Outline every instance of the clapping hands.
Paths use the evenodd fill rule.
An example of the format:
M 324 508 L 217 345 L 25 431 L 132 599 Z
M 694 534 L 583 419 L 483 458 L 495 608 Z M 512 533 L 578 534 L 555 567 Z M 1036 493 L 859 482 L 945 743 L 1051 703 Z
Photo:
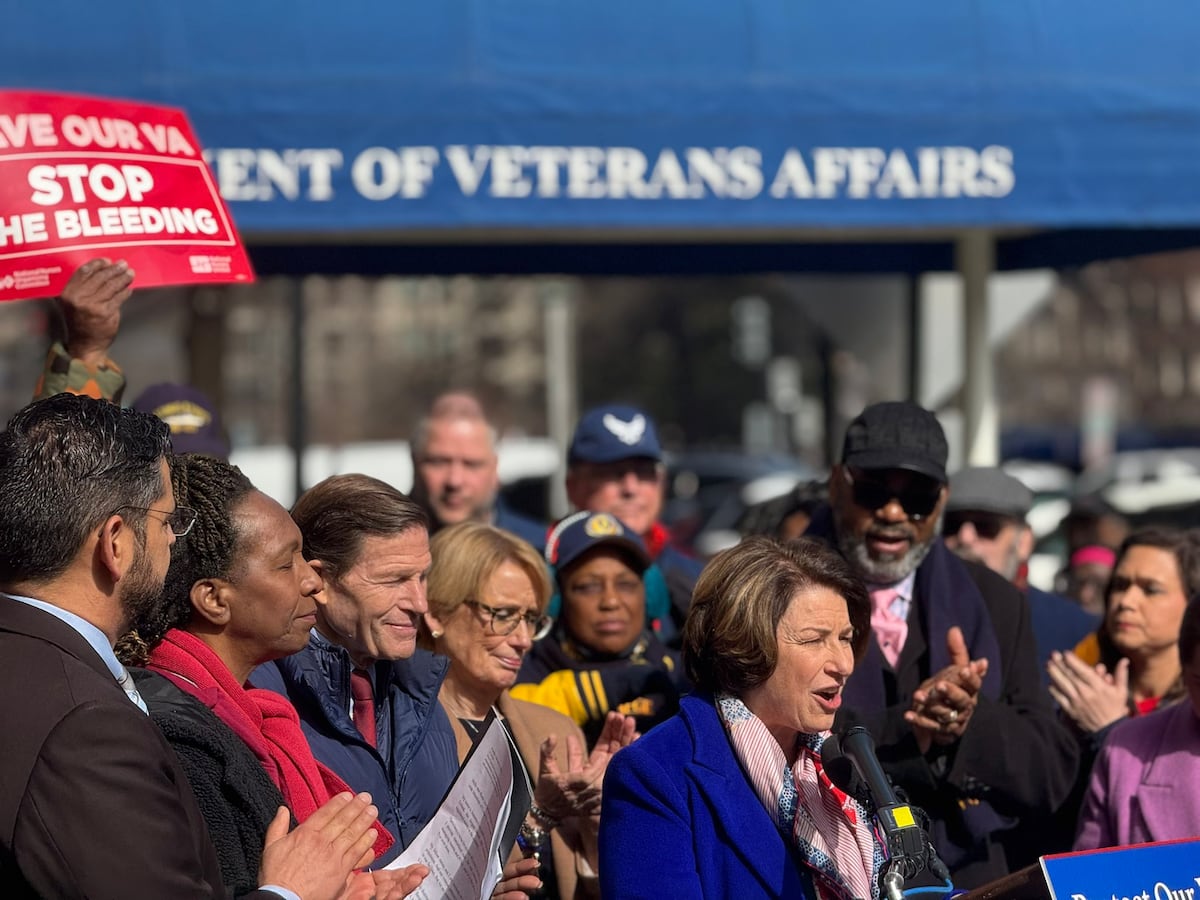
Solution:
M 961 739 L 976 707 L 979 693 L 988 668 L 988 662 L 985 658 L 971 660 L 961 629 L 953 626 L 947 633 L 947 646 L 951 664 L 924 681 L 913 694 L 912 706 L 905 714 L 905 719 L 912 728 L 922 754 L 927 752 L 933 744 L 947 745 Z
M 1129 659 L 1119 660 L 1111 674 L 1102 663 L 1090 666 L 1073 653 L 1052 653 L 1047 668 L 1050 679 L 1049 691 L 1064 713 L 1085 733 L 1093 734 L 1130 715 L 1129 696 Z
M 567 771 L 562 771 L 555 754 L 559 738 L 555 735 L 548 736 L 541 745 L 540 768 L 534 803 L 549 816 L 558 820 L 599 815 L 603 777 L 613 755 L 638 737 L 634 718 L 610 710 L 597 741 L 590 754 L 584 759 L 584 749 L 577 737 L 567 736 Z

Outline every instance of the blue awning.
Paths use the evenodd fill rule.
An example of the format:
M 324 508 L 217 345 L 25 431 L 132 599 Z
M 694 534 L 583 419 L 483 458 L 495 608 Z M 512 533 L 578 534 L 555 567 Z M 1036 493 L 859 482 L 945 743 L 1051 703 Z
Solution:
M 113 95 L 185 107 L 204 144 L 239 227 L 270 258 L 272 242 L 321 248 L 408 243 L 416 269 L 463 250 L 482 268 L 521 269 L 521 249 L 564 243 L 583 271 L 607 259 L 609 270 L 720 269 L 725 246 L 731 268 L 830 268 L 948 268 L 950 235 L 969 226 L 997 231 L 1000 266 L 1021 266 L 1200 242 L 1200 71 L 1200 8 L 1184 0 L 1132 5 L 1040 0 L 834 4 L 809 0 L 608 0 L 440 0 L 436 3 L 233 3 L 70 2 L 46 0 L 7 9 L 0 45 L 0 85 Z M 641 261 L 619 244 L 663 245 Z M 895 250 L 910 239 L 928 244 L 921 250 Z M 386 251 L 356 250 L 364 262 Z

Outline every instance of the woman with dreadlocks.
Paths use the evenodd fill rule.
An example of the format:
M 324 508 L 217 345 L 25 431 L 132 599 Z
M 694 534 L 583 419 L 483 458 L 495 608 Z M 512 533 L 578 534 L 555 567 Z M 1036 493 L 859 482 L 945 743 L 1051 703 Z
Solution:
M 140 622 L 123 646 L 128 662 L 144 662 L 153 675 L 138 675 L 138 686 L 155 719 L 183 761 L 216 844 L 227 883 L 236 888 L 256 881 L 266 828 L 282 800 L 299 823 L 349 787 L 312 757 L 290 702 L 276 693 L 245 686 L 254 666 L 297 652 L 307 642 L 321 581 L 303 557 L 300 532 L 285 509 L 260 491 L 233 465 L 212 457 L 186 454 L 173 459 L 172 480 L 177 503 L 197 510 L 193 529 L 174 546 L 161 604 Z M 428 871 L 423 865 L 371 874 L 347 881 L 347 897 L 359 890 L 374 895 L 404 896 L 416 887 Z M 395 855 L 392 836 L 376 822 L 375 859 L 385 860 Z

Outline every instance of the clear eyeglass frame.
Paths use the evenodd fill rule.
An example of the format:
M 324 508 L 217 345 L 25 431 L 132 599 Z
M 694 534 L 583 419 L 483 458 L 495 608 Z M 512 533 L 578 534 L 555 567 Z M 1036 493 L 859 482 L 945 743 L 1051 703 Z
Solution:
M 521 615 L 514 609 L 498 608 L 472 600 L 465 600 L 464 604 L 478 611 L 488 622 L 492 633 L 501 636 L 506 636 L 513 633 L 521 623 L 527 624 L 533 641 L 541 640 L 549 633 L 554 620 L 546 614 L 530 612 Z
M 118 508 L 115 512 L 127 509 L 143 512 L 155 518 L 162 516 L 176 537 L 184 537 L 190 532 L 194 525 L 198 515 L 195 509 L 184 506 L 177 506 L 173 511 L 169 512 L 152 508 L 128 505 Z

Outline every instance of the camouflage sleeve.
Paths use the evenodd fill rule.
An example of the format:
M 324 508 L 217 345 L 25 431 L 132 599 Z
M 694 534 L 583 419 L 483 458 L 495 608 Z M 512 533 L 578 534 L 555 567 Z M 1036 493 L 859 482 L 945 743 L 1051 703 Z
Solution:
M 71 357 L 62 342 L 55 342 L 48 352 L 43 371 L 36 386 L 33 399 L 37 400 L 60 393 L 68 393 L 84 395 L 99 399 L 106 399 L 119 404 L 125 387 L 125 378 L 121 369 L 115 362 L 107 358 L 98 366 L 93 367 Z

